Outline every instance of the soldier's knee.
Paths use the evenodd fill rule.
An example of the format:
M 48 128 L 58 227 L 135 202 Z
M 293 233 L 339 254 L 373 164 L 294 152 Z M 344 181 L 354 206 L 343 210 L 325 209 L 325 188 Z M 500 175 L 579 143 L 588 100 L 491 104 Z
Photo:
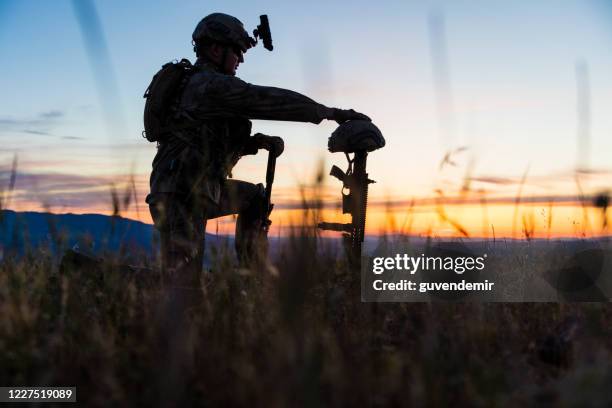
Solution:
M 238 214 L 244 218 L 250 219 L 259 217 L 265 209 L 267 203 L 265 189 L 262 183 L 257 184 L 253 184 L 245 206 L 243 206 L 243 210 Z
M 146 198 L 146 202 L 149 206 L 149 210 L 153 221 L 155 226 L 159 231 L 163 231 L 167 229 L 168 224 L 169 212 L 169 200 L 166 194 L 149 194 Z

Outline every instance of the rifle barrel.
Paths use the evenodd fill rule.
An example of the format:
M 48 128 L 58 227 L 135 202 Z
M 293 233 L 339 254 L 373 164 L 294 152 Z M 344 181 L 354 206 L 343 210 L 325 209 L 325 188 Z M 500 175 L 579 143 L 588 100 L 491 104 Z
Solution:
M 273 152 L 269 152 L 268 157 L 266 175 L 266 185 L 265 189 L 266 197 L 268 203 L 270 206 L 272 186 L 274 181 L 276 161 L 276 157 Z

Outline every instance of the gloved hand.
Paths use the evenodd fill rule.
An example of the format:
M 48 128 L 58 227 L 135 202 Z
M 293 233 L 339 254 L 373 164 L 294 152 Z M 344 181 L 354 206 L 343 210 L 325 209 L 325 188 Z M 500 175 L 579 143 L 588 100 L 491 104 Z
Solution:
M 283 153 L 284 149 L 284 142 L 282 138 L 277 136 L 270 136 L 259 133 L 252 136 L 255 138 L 259 148 L 262 148 L 272 153 L 277 157 Z
M 347 110 L 335 108 L 331 108 L 330 116 L 326 119 L 335 120 L 339 125 L 347 121 L 352 120 L 364 120 L 371 121 L 371 119 L 366 115 L 356 111 L 352 109 Z

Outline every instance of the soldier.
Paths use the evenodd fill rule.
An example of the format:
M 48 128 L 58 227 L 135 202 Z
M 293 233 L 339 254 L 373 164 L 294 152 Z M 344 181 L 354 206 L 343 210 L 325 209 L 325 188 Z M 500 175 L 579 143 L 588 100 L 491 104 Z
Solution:
M 284 143 L 281 138 L 258 134 L 251 136 L 251 119 L 320 123 L 323 119 L 334 120 L 340 123 L 354 119 L 370 120 L 366 115 L 353 111 L 326 107 L 301 94 L 285 89 L 253 85 L 245 82 L 235 76 L 238 65 L 244 61 L 244 53 L 255 44 L 238 19 L 222 13 L 214 13 L 201 20 L 192 35 L 197 61 L 172 109 L 172 120 L 174 127 L 159 144 L 150 179 L 151 191 L 146 200 L 156 227 L 161 232 L 162 270 L 197 279 L 202 267 L 206 220 L 231 214 L 238 214 L 236 230 L 236 249 L 240 259 L 245 259 L 253 247 L 253 238 L 261 228 L 262 206 L 266 205 L 263 185 L 229 179 L 233 167 L 243 155 L 254 154 L 260 149 L 265 149 L 278 156 L 284 151 Z

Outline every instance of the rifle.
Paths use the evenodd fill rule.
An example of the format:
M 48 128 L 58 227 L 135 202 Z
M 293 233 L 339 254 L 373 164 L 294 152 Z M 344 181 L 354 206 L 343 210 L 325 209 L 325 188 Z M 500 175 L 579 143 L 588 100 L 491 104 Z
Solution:
M 322 222 L 318 224 L 318 227 L 324 230 L 329 230 L 343 232 L 343 243 L 348 257 L 350 268 L 361 269 L 361 251 L 364 238 L 366 218 L 366 213 L 368 193 L 368 185 L 376 182 L 369 179 L 366 170 L 366 165 L 368 153 L 366 150 L 355 151 L 353 158 L 351 159 L 348 153 L 345 153 L 348 163 L 348 170 L 345 172 L 335 165 L 331 169 L 330 175 L 338 179 L 343 183 L 342 195 L 342 208 L 343 214 L 351 214 L 351 223 L 334 223 Z M 348 189 L 348 193 L 344 192 Z
M 364 239 L 366 219 L 366 213 L 368 194 L 368 185 L 375 182 L 369 179 L 366 170 L 368 153 L 381 148 L 385 146 L 386 142 L 379 129 L 368 120 L 352 120 L 343 123 L 333 132 L 328 141 L 328 148 L 330 152 L 344 152 L 348 162 L 348 168 L 346 172 L 334 165 L 331 170 L 330 175 L 343 182 L 342 195 L 342 212 L 351 215 L 351 223 L 333 223 L 321 222 L 317 226 L 322 229 L 343 232 L 343 241 L 351 269 L 361 269 L 361 252 Z M 350 153 L 354 153 L 352 159 Z
M 235 243 L 238 256 L 241 263 L 259 262 L 263 261 L 267 258 L 268 248 L 268 234 L 271 224 L 270 215 L 275 205 L 271 201 L 271 195 L 275 172 L 276 160 L 275 152 L 271 149 L 268 154 L 266 174 L 266 183 L 263 197 L 259 195 L 253 199 L 258 201 L 255 206 L 256 212 L 247 217 L 248 221 L 243 217 L 239 216 L 237 221 L 236 232 L 236 239 Z
M 265 193 L 266 201 L 266 205 L 264 208 L 265 213 L 263 214 L 262 225 L 263 233 L 264 231 L 266 238 L 269 231 L 269 228 L 272 222 L 269 217 L 273 209 L 274 205 L 271 201 L 271 194 L 275 173 L 276 157 L 273 151 L 270 151 L 268 154 L 266 177 Z

